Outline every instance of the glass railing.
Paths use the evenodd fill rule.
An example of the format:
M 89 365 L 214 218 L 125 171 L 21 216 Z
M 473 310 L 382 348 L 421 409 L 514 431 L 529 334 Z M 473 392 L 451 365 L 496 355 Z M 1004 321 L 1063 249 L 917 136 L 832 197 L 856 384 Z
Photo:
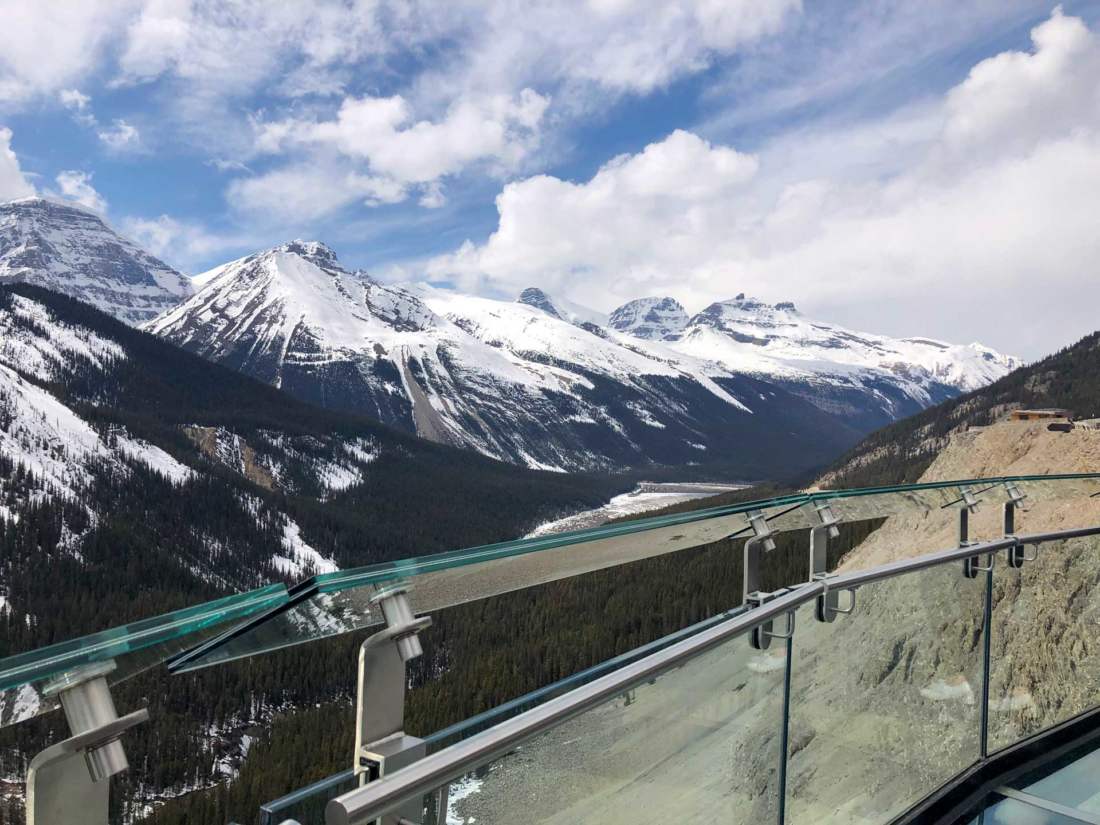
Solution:
M 108 677 L 108 682 L 117 683 L 160 664 L 222 630 L 226 625 L 285 602 L 287 598 L 286 587 L 280 583 L 119 627 L 0 660 L 0 724 L 13 724 L 57 708 L 57 698 L 45 690 L 52 679 L 85 666 L 112 661 L 114 666 Z
M 1100 494 L 1100 473 L 1075 475 L 978 479 L 856 490 L 815 492 L 615 524 L 590 529 L 473 548 L 316 576 L 293 589 L 288 602 L 174 660 L 170 666 L 173 672 L 184 672 L 379 624 L 383 617 L 372 601 L 377 588 L 398 581 L 412 582 L 410 598 L 413 611 L 419 614 L 707 544 L 754 535 L 761 523 L 775 533 L 813 528 L 827 519 L 843 524 L 904 514 L 939 514 L 950 532 L 955 526 L 950 514 L 970 501 L 991 504 L 1006 501 L 1015 495 L 1034 501 Z M 923 548 L 909 546 L 910 554 Z
M 424 823 L 681 822 L 889 823 L 913 810 L 920 802 L 985 758 L 1100 706 L 1100 526 L 1074 530 L 1072 539 L 1051 533 L 983 543 L 803 585 L 754 610 L 739 614 L 542 706 L 470 738 L 334 802 L 328 823 L 363 823 L 401 803 L 424 799 Z M 1023 791 L 1090 811 L 1100 807 L 1100 781 L 1092 755 Z M 764 619 L 770 620 L 771 647 L 756 651 L 747 640 Z M 989 816 L 1011 816 L 1028 801 L 1000 799 Z M 821 600 L 829 587 L 841 593 L 832 615 L 823 618 Z M 963 572 L 967 552 L 979 556 L 978 575 Z
M 633 663 L 745 612 L 747 608 L 741 606 L 668 635 L 519 697 L 487 711 L 435 732 L 425 739 L 427 753 L 433 753 L 464 740 L 491 727 Z M 289 819 L 301 823 L 323 823 L 323 811 L 327 801 L 345 790 L 350 790 L 357 785 L 353 770 L 349 768 L 263 805 L 259 817 L 260 825 L 277 825 Z
M 852 571 L 850 561 L 824 583 L 807 568 L 781 584 L 792 587 L 793 642 L 780 638 L 787 614 L 776 614 L 767 651 L 750 650 L 745 639 L 775 602 L 751 612 L 745 606 L 527 695 L 428 738 L 429 759 L 650 661 L 732 626 L 736 631 L 671 667 L 651 672 L 511 750 L 488 755 L 432 788 L 428 798 L 459 821 L 510 821 L 506 788 L 516 788 L 537 821 L 592 806 L 592 821 L 634 818 L 643 810 L 702 821 L 708 809 L 722 819 L 884 822 L 974 760 L 1097 704 L 1100 662 L 1092 640 L 1100 614 L 1092 596 L 1096 565 L 1079 552 L 1083 537 L 1021 551 L 1024 566 L 964 577 L 961 559 L 989 560 L 988 545 L 955 549 L 907 570 L 903 560 L 949 546 L 965 521 L 972 541 L 1002 536 L 1001 503 L 1035 508 L 1016 526 L 1072 524 L 1074 508 L 1100 495 L 1100 474 L 967 479 L 884 488 L 805 493 L 419 557 L 312 577 L 288 589 L 278 584 L 0 660 L 0 719 L 7 725 L 57 707 L 49 682 L 90 664 L 113 663 L 112 682 L 162 663 L 181 673 L 382 624 L 378 593 L 399 582 L 408 588 L 411 611 L 419 614 L 711 544 L 720 547 L 739 565 L 741 540 L 887 518 L 861 546 L 862 566 L 886 565 L 878 577 Z M 355 784 L 348 774 L 338 774 L 325 783 L 270 804 L 269 817 L 321 809 L 320 802 Z M 846 581 L 859 592 L 859 603 L 846 614 L 846 594 L 827 602 L 832 621 L 821 623 L 817 595 Z M 1056 608 L 1066 617 L 1051 636 L 1051 611 Z M 585 729 L 598 738 L 586 743 L 577 738 Z
M 0 723 L 11 724 L 57 706 L 35 686 L 80 665 L 113 661 L 115 682 L 167 660 L 171 672 L 184 672 L 377 625 L 383 620 L 373 598 L 378 588 L 399 581 L 411 582 L 411 607 L 418 614 L 728 539 L 748 538 L 763 526 L 774 533 L 812 528 L 828 520 L 843 523 L 895 516 L 940 520 L 942 531 L 924 530 L 927 546 L 908 541 L 907 555 L 941 546 L 954 529 L 954 512 L 972 501 L 991 505 L 1023 495 L 1025 502 L 1063 501 L 1100 495 L 1100 473 L 967 479 L 880 488 L 813 492 L 607 525 L 596 528 L 417 557 L 311 577 L 287 591 L 281 583 L 0 660 Z M 993 521 L 985 535 L 998 535 Z

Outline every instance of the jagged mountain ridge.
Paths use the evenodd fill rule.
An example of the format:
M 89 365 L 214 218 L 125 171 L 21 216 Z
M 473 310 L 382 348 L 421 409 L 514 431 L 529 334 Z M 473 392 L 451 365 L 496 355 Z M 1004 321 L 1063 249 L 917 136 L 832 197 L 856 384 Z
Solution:
M 643 298 L 631 301 L 615 309 L 609 316 L 609 325 L 615 329 L 649 340 L 673 340 L 688 324 L 690 319 L 684 307 L 673 298 Z
M 852 428 L 763 380 L 708 368 L 701 360 L 596 324 L 558 304 L 530 289 L 522 302 L 494 301 L 426 287 L 383 286 L 363 273 L 342 270 L 330 249 L 318 243 L 297 241 L 229 263 L 200 278 L 206 285 L 191 299 L 147 325 L 147 329 L 184 348 L 278 386 L 297 396 L 333 408 L 360 411 L 422 436 L 528 466 L 562 470 L 726 462 L 750 478 L 812 465 L 855 438 Z
M 190 280 L 115 232 L 95 213 L 80 206 L 34 197 L 0 204 L 0 283 L 29 282 L 75 297 L 131 324 L 147 321 L 190 296 L 194 290 Z
M 1019 359 L 996 352 L 979 344 L 956 345 L 925 338 L 894 339 L 888 336 L 853 331 L 840 326 L 805 318 L 790 301 L 770 305 L 739 293 L 734 299 L 713 303 L 689 319 L 674 298 L 652 298 L 629 302 L 611 314 L 612 324 L 640 338 L 660 341 L 676 352 L 710 360 L 724 370 L 761 376 L 826 410 L 842 416 L 867 431 L 915 413 L 931 405 L 988 384 L 1020 365 Z

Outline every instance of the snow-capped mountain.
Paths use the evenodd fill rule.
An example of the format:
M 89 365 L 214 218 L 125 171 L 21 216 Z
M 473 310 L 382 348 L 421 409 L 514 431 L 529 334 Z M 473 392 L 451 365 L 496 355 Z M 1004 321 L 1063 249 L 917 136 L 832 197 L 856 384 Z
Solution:
M 330 248 L 316 242 L 294 242 L 222 265 L 189 281 L 108 228 L 98 216 L 79 207 L 36 198 L 0 205 L 0 281 L 28 281 L 77 298 L 182 346 L 322 406 L 366 414 L 426 438 L 532 467 L 565 470 L 664 464 L 720 463 L 737 467 L 747 476 L 774 473 L 777 453 L 785 471 L 827 460 L 865 432 L 995 379 L 1016 365 L 1015 360 L 981 347 L 864 334 L 805 319 L 789 304 L 766 305 L 743 296 L 714 304 L 692 317 L 671 297 L 631 301 L 607 316 L 531 287 L 514 302 L 482 299 L 427 287 L 387 285 L 343 268 Z
M 630 302 L 611 313 L 611 324 L 646 340 L 660 340 L 673 351 L 715 362 L 723 370 L 766 377 L 825 409 L 836 412 L 869 429 L 964 392 L 983 387 L 1021 365 L 1019 359 L 996 352 L 979 344 L 955 345 L 925 338 L 896 338 L 855 331 L 804 317 L 791 301 L 770 305 L 741 294 L 733 299 L 712 304 L 689 319 L 672 298 L 653 298 Z
M 563 469 L 722 462 L 743 467 L 747 476 L 763 474 L 771 461 L 788 469 L 795 463 L 809 465 L 853 440 L 853 429 L 768 382 L 734 374 L 656 342 L 642 341 L 581 316 L 582 310 L 528 290 L 522 302 L 494 301 L 430 288 L 381 285 L 362 273 L 341 269 L 332 251 L 320 243 L 297 241 L 235 261 L 199 278 L 206 285 L 192 298 L 145 327 L 183 347 L 322 405 L 365 413 L 428 438 L 533 467 Z
M 0 282 L 29 282 L 78 298 L 130 324 L 137 324 L 152 318 L 190 296 L 194 292 L 190 280 L 115 232 L 95 213 L 76 205 L 39 198 L 27 198 L 0 204 Z
M 558 298 L 553 298 L 541 289 L 536 287 L 531 287 L 522 291 L 516 302 L 534 307 L 550 315 L 578 326 L 583 326 L 588 324 L 602 327 L 608 325 L 608 316 L 595 310 Z
M 683 306 L 673 298 L 662 298 L 650 297 L 631 301 L 615 309 L 609 316 L 609 325 L 613 328 L 640 338 L 657 341 L 674 339 L 688 324 L 690 318 Z

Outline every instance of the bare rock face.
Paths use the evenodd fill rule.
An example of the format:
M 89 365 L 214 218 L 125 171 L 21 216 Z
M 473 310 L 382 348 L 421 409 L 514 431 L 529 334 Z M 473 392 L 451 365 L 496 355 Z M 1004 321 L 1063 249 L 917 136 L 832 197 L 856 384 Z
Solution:
M 190 280 L 115 232 L 96 214 L 81 207 L 40 198 L 29 198 L 0 204 L 0 282 L 26 282 L 45 287 L 93 305 L 129 324 L 136 325 L 148 320 L 188 298 L 193 292 Z

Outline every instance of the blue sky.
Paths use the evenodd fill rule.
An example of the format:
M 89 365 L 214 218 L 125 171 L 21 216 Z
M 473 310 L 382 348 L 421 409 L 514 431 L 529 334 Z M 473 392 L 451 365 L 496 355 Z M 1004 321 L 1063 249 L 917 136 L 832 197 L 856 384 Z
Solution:
M 0 48 L 0 199 L 35 193 L 79 200 L 188 274 L 294 237 L 318 238 L 334 246 L 344 263 L 392 280 L 424 280 L 506 298 L 533 284 L 605 310 L 640 294 L 672 294 L 692 309 L 742 291 L 772 300 L 795 300 L 807 313 L 867 330 L 984 342 L 1027 357 L 1049 351 L 1098 326 L 1081 302 L 1050 295 L 1022 303 L 1011 296 L 1041 278 L 1093 296 L 1098 227 L 1082 217 L 1090 207 L 1100 110 L 1097 80 L 1099 0 L 1053 3 L 1024 0 L 821 2 L 790 0 L 577 1 L 556 3 L 336 1 L 295 3 L 116 0 L 70 4 L 8 0 Z M 1028 320 L 1026 331 L 1006 329 L 1004 317 Z

